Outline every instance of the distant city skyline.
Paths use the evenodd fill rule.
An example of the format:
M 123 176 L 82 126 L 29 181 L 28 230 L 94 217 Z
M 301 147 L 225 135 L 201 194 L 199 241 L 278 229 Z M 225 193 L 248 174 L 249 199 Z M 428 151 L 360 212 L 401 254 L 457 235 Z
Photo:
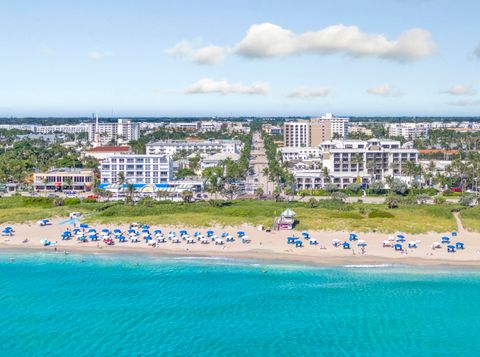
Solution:
M 197 1 L 87 1 L 73 3 L 56 0 L 37 1 L 27 0 L 22 2 L 6 1 L 0 5 L 0 38 L 3 54 L 0 58 L 0 117 L 89 116 L 93 111 L 102 116 L 208 117 L 213 116 L 315 116 L 329 112 L 354 116 L 480 116 L 480 32 L 475 26 L 480 8 L 479 2 L 446 0 L 324 1 L 245 1 L 227 5 L 219 0 Z

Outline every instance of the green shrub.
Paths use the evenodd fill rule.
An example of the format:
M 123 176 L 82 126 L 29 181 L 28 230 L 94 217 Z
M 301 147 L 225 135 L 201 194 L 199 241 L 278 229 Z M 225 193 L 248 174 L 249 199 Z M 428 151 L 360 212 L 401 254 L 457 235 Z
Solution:
M 437 204 L 442 204 L 446 203 L 446 198 L 440 195 L 438 195 L 434 197 L 434 203 Z
M 369 186 L 369 193 L 377 194 L 377 195 L 381 194 L 385 194 L 386 190 L 385 191 L 384 184 L 380 181 L 373 181 Z
M 330 183 L 329 183 L 324 186 L 324 190 L 328 192 L 329 193 L 337 192 L 339 189 L 337 185 Z
M 97 200 L 93 198 L 85 198 L 84 200 L 83 198 L 83 203 L 93 203 L 97 202 Z
M 81 200 L 78 198 L 65 198 L 64 201 L 64 205 L 67 206 L 77 205 L 81 203 Z
M 357 183 L 352 183 L 346 186 L 346 190 L 350 191 L 351 193 L 356 194 L 360 191 L 361 187 L 361 185 Z
M 66 205 L 65 204 L 65 203 L 63 198 L 55 198 L 53 201 L 54 206 L 58 207 Z
M 319 206 L 318 201 L 314 198 L 310 198 L 306 203 L 306 207 L 309 208 L 315 208 Z
M 298 191 L 298 195 L 303 197 L 308 196 L 329 196 L 329 193 L 323 189 L 312 189 L 310 190 L 300 190 Z

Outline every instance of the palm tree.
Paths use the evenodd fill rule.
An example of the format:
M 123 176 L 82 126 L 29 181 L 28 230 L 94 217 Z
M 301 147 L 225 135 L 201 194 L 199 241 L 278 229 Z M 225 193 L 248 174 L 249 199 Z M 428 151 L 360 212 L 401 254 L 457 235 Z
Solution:
M 369 160 L 368 162 L 367 160 L 366 167 L 367 170 L 370 174 L 370 182 L 374 181 L 373 180 L 374 174 L 375 165 L 376 166 L 374 161 L 373 160 Z
M 169 195 L 167 191 L 163 190 L 157 190 L 156 192 L 156 196 L 158 200 L 162 200 L 160 199 L 168 197 L 168 195 Z
M 363 164 L 363 155 L 359 154 L 360 153 L 355 153 L 352 159 L 352 163 L 356 164 L 357 177 L 359 176 L 360 166 L 361 165 Z
M 72 186 L 72 181 L 73 183 L 72 177 L 67 177 L 63 180 L 63 184 L 64 183 L 66 188 L 70 188 L 71 190 Z
M 262 188 L 261 187 L 257 187 L 259 188 L 256 188 L 254 192 L 255 196 L 257 199 L 261 199 L 262 195 L 263 197 L 264 192 Z
M 269 192 L 269 188 L 268 186 L 270 179 L 271 174 L 269 168 L 267 167 L 265 167 L 262 171 L 263 176 L 266 178 L 267 190 L 267 195 Z
M 128 184 L 127 187 L 126 191 L 127 199 L 128 202 L 133 202 L 131 203 L 135 202 L 133 201 L 135 193 L 135 188 L 133 184 Z
M 390 168 L 392 169 L 392 176 L 394 180 L 395 178 L 395 171 L 398 170 L 400 165 L 399 165 L 398 161 L 394 161 L 390 164 Z
M 328 167 L 323 167 L 322 170 L 322 174 L 324 178 L 324 181 L 330 182 L 331 181 L 330 174 Z
M 184 202 L 186 203 L 190 203 L 193 197 L 193 192 L 189 190 L 184 190 L 181 195 Z
M 121 171 L 121 172 L 118 173 L 117 178 L 117 184 L 118 186 L 116 194 L 117 197 L 116 197 L 118 201 L 119 196 L 119 192 L 121 188 L 125 184 L 126 180 L 125 177 L 125 173 Z
M 44 186 L 44 192 L 46 196 L 47 187 L 47 183 L 48 183 L 47 177 L 44 177 L 42 180 L 42 182 Z

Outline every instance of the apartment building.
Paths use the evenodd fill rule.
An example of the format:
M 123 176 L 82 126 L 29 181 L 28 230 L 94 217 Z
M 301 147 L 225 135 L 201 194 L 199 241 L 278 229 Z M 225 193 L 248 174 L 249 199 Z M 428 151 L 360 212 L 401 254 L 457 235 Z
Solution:
M 197 152 L 200 153 L 213 153 L 217 152 L 228 153 L 239 153 L 243 147 L 243 143 L 239 140 L 167 140 L 165 141 L 160 141 L 147 144 L 146 149 L 147 154 L 174 155 L 182 151 L 189 153 Z
M 88 124 L 88 140 L 96 146 L 100 146 L 107 145 L 112 142 L 119 144 L 125 144 L 133 140 L 137 140 L 139 138 L 140 134 L 139 124 L 127 119 L 120 119 L 115 123 L 99 123 L 97 118 L 96 122 Z
M 294 172 L 298 188 L 305 188 L 305 183 L 316 183 L 315 189 L 319 185 L 329 182 L 333 183 L 342 188 L 349 184 L 357 182 L 365 183 L 377 180 L 382 181 L 388 176 L 399 178 L 407 182 L 411 179 L 405 173 L 405 167 L 407 162 L 418 163 L 418 151 L 405 145 L 401 146 L 400 141 L 371 139 L 367 141 L 353 140 L 336 140 L 329 142 L 325 142 L 320 145 L 320 150 L 322 157 L 322 170 L 298 171 Z M 304 181 L 309 177 L 318 181 Z M 318 178 L 326 176 L 321 180 Z M 325 171 L 329 173 L 325 176 Z
M 326 113 L 325 115 L 319 118 L 313 118 L 313 120 L 324 122 L 330 127 L 330 132 L 329 136 L 330 136 L 327 140 L 329 139 L 342 138 L 346 139 L 348 135 L 349 118 L 341 117 L 337 117 L 330 113 Z
M 302 121 L 288 122 L 284 122 L 284 147 L 311 147 L 310 134 L 310 122 L 306 120 L 300 120 Z
M 403 137 L 408 140 L 412 140 L 423 137 L 427 137 L 429 132 L 430 127 L 430 123 L 393 123 L 387 125 L 388 133 L 390 137 Z
M 320 147 L 282 147 L 277 150 L 281 154 L 283 162 L 297 161 L 320 160 L 322 157 L 322 153 Z
M 170 182 L 173 178 L 173 161 L 170 156 L 160 155 L 144 155 L 123 154 L 119 155 L 112 155 L 102 160 L 100 167 L 100 180 L 101 184 L 117 184 L 119 179 L 119 174 L 122 173 L 125 179 L 125 183 L 132 184 L 157 184 Z
M 42 191 L 60 191 L 64 190 L 89 191 L 92 189 L 94 177 L 94 171 L 89 169 L 54 168 L 46 172 L 38 173 L 33 173 L 33 185 L 35 190 Z
M 284 147 L 308 147 L 317 146 L 322 142 L 336 138 L 347 138 L 348 134 L 348 127 L 349 119 L 336 117 L 330 113 L 325 114 L 327 115 L 317 118 L 312 118 L 309 120 L 302 120 L 284 123 Z
M 61 133 L 71 133 L 71 134 L 87 132 L 88 130 L 88 124 L 85 124 L 81 123 L 83 124 L 73 125 L 54 125 L 40 126 L 36 126 L 35 132 L 37 133 L 44 134 L 50 134 L 58 132 Z

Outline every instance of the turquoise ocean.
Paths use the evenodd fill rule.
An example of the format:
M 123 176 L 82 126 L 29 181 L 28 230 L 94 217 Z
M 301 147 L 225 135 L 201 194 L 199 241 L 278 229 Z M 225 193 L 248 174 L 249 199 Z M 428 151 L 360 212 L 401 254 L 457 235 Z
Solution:
M 64 254 L 29 252 L 5 252 L 0 254 L 0 356 L 312 356 L 479 356 L 480 350 L 480 269 L 466 268 L 395 266 L 363 266 L 313 267 L 269 262 L 217 259 L 162 258 L 136 255 Z

